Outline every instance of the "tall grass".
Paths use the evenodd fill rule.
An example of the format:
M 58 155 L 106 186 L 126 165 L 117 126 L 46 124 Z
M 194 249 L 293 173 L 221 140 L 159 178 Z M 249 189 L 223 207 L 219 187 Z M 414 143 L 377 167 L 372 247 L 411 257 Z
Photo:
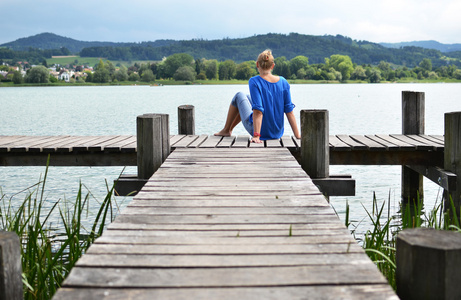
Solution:
M 400 206 L 400 215 L 395 216 L 390 214 L 390 195 L 387 202 L 385 201 L 379 205 L 375 194 L 373 194 L 373 203 L 371 212 L 364 207 L 372 226 L 364 235 L 362 246 L 372 261 L 376 264 L 378 268 L 387 279 L 390 285 L 396 290 L 396 241 L 398 233 L 402 230 L 408 228 L 416 228 L 423 227 L 432 228 L 440 230 L 453 230 L 461 233 L 459 217 L 461 212 L 457 213 L 454 204 L 452 200 L 448 201 L 450 207 L 444 209 L 442 203 L 435 205 L 427 214 L 423 209 L 423 203 L 418 199 L 412 203 L 410 202 Z M 346 226 L 351 226 L 352 224 L 348 222 L 349 218 L 349 213 L 348 204 L 346 204 Z M 383 210 L 387 205 L 387 213 Z
M 0 192 L 0 229 L 17 233 L 19 237 L 21 245 L 22 274 L 24 286 L 24 299 L 51 299 L 76 262 L 103 231 L 105 226 L 113 220 L 115 208 L 113 204 L 114 188 L 107 188 L 107 194 L 101 203 L 90 228 L 86 228 L 83 224 L 88 215 L 88 208 L 91 194 L 89 192 L 84 195 L 81 182 L 75 201 L 71 204 L 66 201 L 57 201 L 47 208 L 48 202 L 44 195 L 48 168 L 47 166 L 43 180 L 28 189 L 25 198 L 20 205 L 15 205 L 16 200 L 14 198 L 17 194 L 7 198 Z M 58 219 L 58 224 L 54 225 L 50 218 Z

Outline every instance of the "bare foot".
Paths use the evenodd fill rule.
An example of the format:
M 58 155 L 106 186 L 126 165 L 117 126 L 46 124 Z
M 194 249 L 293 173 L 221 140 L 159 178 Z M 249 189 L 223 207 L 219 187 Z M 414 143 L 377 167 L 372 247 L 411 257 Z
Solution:
M 225 129 L 221 130 L 220 132 L 214 134 L 214 136 L 220 136 L 227 137 L 231 136 L 232 132 L 231 131 L 223 130 Z

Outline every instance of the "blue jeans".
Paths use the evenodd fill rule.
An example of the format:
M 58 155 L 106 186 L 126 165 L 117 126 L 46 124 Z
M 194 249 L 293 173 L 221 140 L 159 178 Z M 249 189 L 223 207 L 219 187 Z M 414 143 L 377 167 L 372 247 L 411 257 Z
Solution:
M 236 106 L 238 110 L 241 118 L 241 121 L 244 127 L 251 136 L 253 136 L 253 130 L 254 132 L 253 124 L 253 120 L 252 116 L 253 112 L 252 107 L 252 103 L 250 95 L 246 94 L 242 92 L 238 92 L 233 98 L 231 102 L 231 105 Z

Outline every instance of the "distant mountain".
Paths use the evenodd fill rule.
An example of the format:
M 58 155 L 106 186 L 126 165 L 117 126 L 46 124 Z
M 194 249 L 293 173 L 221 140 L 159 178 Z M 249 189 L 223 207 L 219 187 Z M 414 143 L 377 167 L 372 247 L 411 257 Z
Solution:
M 432 40 L 428 40 L 430 41 L 415 41 L 411 42 L 389 43 L 380 43 L 382 46 L 390 48 L 400 48 L 409 46 L 422 47 L 420 48 L 433 49 L 438 50 L 442 52 L 446 52 L 461 51 L 461 44 L 445 44 Z
M 34 36 L 27 37 L 18 39 L 15 41 L 0 45 L 0 47 L 6 47 L 16 51 L 25 51 L 31 48 L 44 50 L 51 49 L 58 49 L 64 47 L 68 49 L 72 53 L 79 53 L 83 48 L 92 47 L 127 47 L 136 45 L 140 45 L 156 47 L 169 45 L 177 42 L 173 40 L 158 40 L 153 42 L 133 43 L 97 42 L 99 41 L 80 41 L 70 38 L 61 36 L 51 33 L 42 33 Z

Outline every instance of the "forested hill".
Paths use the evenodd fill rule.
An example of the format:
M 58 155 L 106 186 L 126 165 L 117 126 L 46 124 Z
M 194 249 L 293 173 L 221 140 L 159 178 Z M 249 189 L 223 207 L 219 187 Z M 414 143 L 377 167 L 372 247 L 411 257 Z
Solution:
M 26 50 L 30 48 L 41 49 L 55 49 L 66 48 L 72 53 L 79 54 L 83 57 L 102 57 L 112 60 L 122 60 L 126 61 L 141 60 L 158 60 L 176 53 L 187 53 L 196 58 L 216 59 L 220 61 L 231 60 L 238 62 L 254 60 L 261 51 L 268 48 L 273 50 L 275 57 L 285 56 L 288 60 L 300 55 L 308 57 L 311 64 L 324 63 L 326 58 L 335 54 L 348 55 L 354 63 L 376 65 L 382 61 L 414 68 L 425 58 L 430 58 L 434 67 L 445 65 L 449 63 L 460 65 L 459 54 L 443 53 L 438 50 L 433 50 L 419 47 L 387 48 L 381 45 L 366 41 L 359 41 L 339 35 L 333 36 L 316 36 L 293 33 L 287 35 L 283 34 L 268 34 L 236 39 L 206 40 L 186 40 L 182 41 L 166 40 L 160 40 L 152 42 L 132 43 L 90 42 L 79 41 L 49 33 L 44 33 L 32 37 L 20 39 L 0 46 L 9 48 L 13 50 Z M 459 57 L 451 60 L 450 57 Z
M 67 48 L 72 53 L 79 53 L 83 48 L 90 47 L 128 47 L 137 45 L 157 47 L 171 44 L 177 42 L 173 40 L 158 40 L 153 42 L 131 43 L 102 42 L 98 41 L 81 41 L 66 37 L 61 36 L 51 33 L 43 33 L 32 36 L 18 39 L 15 41 L 0 45 L 0 47 L 6 47 L 16 51 L 26 51 L 30 48 L 45 50 Z
M 309 64 L 324 63 L 326 58 L 335 54 L 348 55 L 356 64 L 379 64 L 380 60 L 399 65 L 411 67 L 417 66 L 424 58 L 430 58 L 434 66 L 447 65 L 446 56 L 450 56 L 447 53 L 443 54 L 439 51 L 417 47 L 405 47 L 401 49 L 387 48 L 378 44 L 365 41 L 358 41 L 342 36 L 315 36 L 292 33 L 288 35 L 278 34 L 269 34 L 237 39 L 179 41 L 162 47 L 145 47 L 141 46 L 121 47 L 90 47 L 81 50 L 80 57 L 105 57 L 111 60 L 158 60 L 176 53 L 187 53 L 196 58 L 216 59 L 222 61 L 230 59 L 236 62 L 255 60 L 258 54 L 265 49 L 271 49 L 276 57 L 284 56 L 289 60 L 297 56 L 302 55 L 309 58 Z

